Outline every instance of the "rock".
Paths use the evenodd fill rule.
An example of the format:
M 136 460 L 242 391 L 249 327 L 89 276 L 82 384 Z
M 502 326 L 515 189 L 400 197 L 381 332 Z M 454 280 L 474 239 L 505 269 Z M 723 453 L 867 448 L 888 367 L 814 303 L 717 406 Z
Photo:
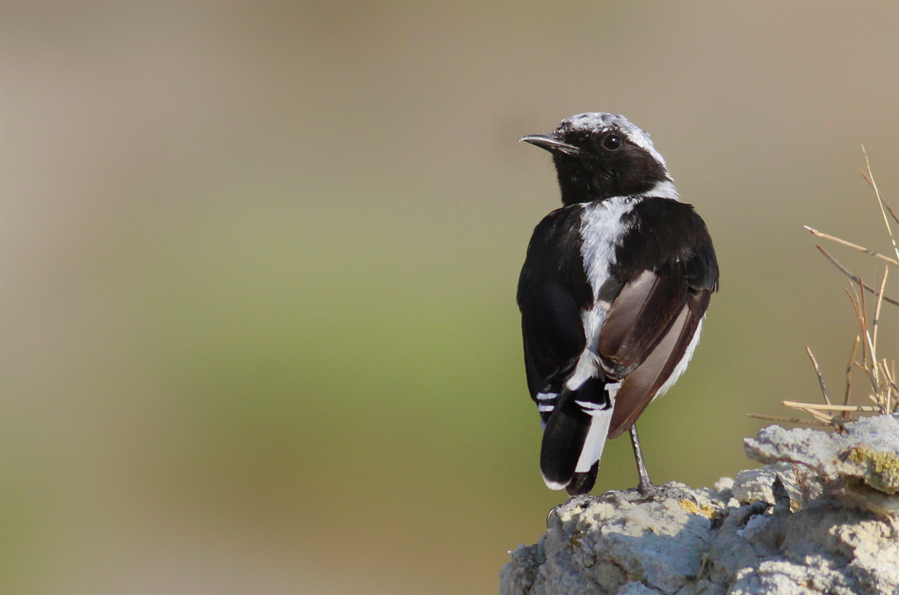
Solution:
M 788 463 L 801 466 L 809 481 L 828 492 L 828 496 L 839 500 L 846 504 L 884 514 L 899 514 L 899 498 L 894 497 L 899 491 L 899 414 L 860 418 L 858 422 L 846 425 L 843 433 L 829 433 L 802 428 L 789 430 L 776 426 L 765 427 L 755 439 L 747 438 L 744 442 L 748 457 L 763 463 Z
M 750 457 L 768 463 L 764 468 L 740 472 L 734 481 L 724 477 L 714 487 L 695 490 L 679 484 L 666 484 L 672 492 L 687 495 L 647 502 L 634 492 L 609 492 L 600 497 L 575 498 L 551 512 L 546 533 L 534 546 L 522 546 L 510 553 L 511 561 L 502 569 L 500 591 L 504 595 L 582 594 L 653 595 L 756 595 L 763 594 L 796 595 L 831 593 L 835 595 L 899 595 L 899 497 L 894 466 L 899 459 L 899 418 L 883 416 L 849 424 L 841 435 L 803 429 L 764 428 L 757 438 L 745 440 Z

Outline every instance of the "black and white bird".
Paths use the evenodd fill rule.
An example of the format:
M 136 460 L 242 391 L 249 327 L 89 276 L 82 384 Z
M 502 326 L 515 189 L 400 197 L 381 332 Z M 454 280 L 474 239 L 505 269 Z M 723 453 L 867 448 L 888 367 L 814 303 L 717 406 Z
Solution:
M 535 228 L 519 280 L 517 300 L 521 312 L 527 383 L 544 425 L 540 462 L 543 478 L 549 489 L 566 489 L 570 495 L 587 494 L 594 485 L 605 441 L 629 430 L 637 462 L 640 493 L 654 493 L 639 445 L 634 423 L 652 400 L 667 391 L 683 373 L 697 345 L 703 320 L 712 293 L 718 289 L 718 265 L 707 227 L 691 205 L 681 202 L 663 158 L 655 149 L 649 135 L 620 115 L 609 113 L 586 113 L 567 118 L 551 135 L 530 135 L 520 139 L 551 152 L 557 172 L 563 206 L 547 215 Z

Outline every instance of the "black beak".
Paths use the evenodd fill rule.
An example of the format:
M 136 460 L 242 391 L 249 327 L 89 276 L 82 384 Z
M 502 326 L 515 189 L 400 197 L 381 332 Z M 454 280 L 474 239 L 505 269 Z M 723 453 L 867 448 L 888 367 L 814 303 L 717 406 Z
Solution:
M 528 135 L 519 139 L 519 142 L 527 142 L 555 154 L 559 153 L 574 157 L 581 155 L 581 149 L 575 146 L 563 142 L 550 135 Z

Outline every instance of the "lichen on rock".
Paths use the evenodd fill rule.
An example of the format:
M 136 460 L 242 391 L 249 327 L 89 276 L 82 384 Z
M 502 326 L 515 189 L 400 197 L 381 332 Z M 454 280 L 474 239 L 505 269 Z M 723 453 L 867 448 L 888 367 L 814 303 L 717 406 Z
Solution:
M 801 466 L 807 475 L 824 486 L 831 498 L 852 506 L 887 515 L 899 513 L 899 499 L 893 497 L 899 492 L 899 414 L 860 418 L 856 423 L 847 424 L 842 433 L 830 433 L 802 428 L 789 430 L 776 426 L 770 426 L 761 430 L 756 438 L 745 438 L 745 449 L 749 457 L 763 463 L 790 463 Z
M 748 455 L 767 464 L 762 468 L 741 472 L 734 480 L 723 478 L 712 488 L 694 490 L 680 484 L 667 484 L 690 496 L 647 501 L 634 492 L 609 492 L 600 497 L 574 499 L 556 508 L 548 520 L 548 530 L 534 546 L 518 546 L 500 575 L 502 595 L 581 594 L 664 595 L 735 595 L 831 593 L 835 595 L 896 595 L 899 591 L 899 500 L 895 480 L 899 452 L 899 416 L 859 420 L 838 434 L 802 429 L 764 428 L 757 438 L 745 440 Z

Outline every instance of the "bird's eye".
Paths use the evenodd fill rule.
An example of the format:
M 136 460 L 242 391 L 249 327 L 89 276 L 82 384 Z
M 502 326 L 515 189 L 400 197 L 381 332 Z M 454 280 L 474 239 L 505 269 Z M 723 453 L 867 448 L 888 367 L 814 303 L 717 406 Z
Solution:
M 603 138 L 602 143 L 603 147 L 607 150 L 611 151 L 615 151 L 619 149 L 621 145 L 621 140 L 619 136 L 615 134 L 609 134 Z

